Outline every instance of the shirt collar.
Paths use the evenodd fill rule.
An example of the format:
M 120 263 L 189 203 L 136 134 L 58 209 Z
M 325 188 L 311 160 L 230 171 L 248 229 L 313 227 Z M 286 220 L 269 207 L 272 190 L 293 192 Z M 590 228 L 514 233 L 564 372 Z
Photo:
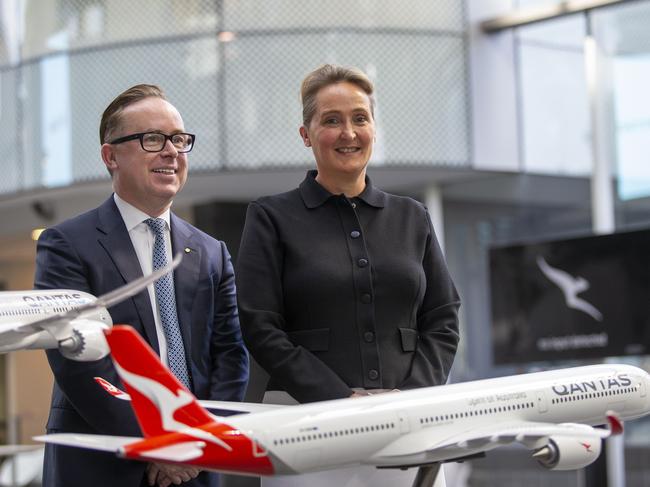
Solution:
M 315 179 L 318 173 L 317 170 L 309 170 L 305 178 L 299 187 L 300 194 L 305 204 L 308 208 L 314 208 L 323 204 L 331 197 L 335 196 L 318 183 Z M 371 206 L 382 209 L 385 205 L 385 193 L 373 186 L 370 179 L 366 174 L 365 181 L 366 185 L 364 190 L 356 198 Z
M 134 206 L 124 200 L 114 193 L 114 200 L 119 210 L 126 227 L 129 232 L 147 219 L 151 217 Z M 168 230 L 170 227 L 170 210 L 169 208 L 163 213 L 157 217 L 165 220 Z

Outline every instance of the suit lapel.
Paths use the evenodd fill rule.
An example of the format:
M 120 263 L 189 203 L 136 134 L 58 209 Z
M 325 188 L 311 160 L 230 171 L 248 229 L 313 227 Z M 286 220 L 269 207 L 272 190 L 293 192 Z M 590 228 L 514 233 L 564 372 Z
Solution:
M 98 241 L 109 255 L 125 283 L 132 281 L 142 276 L 142 270 L 126 227 L 112 196 L 99 208 Z M 137 310 L 147 340 L 155 351 L 159 354 L 159 347 L 154 319 L 148 291 L 144 290 L 131 298 Z
M 183 259 L 174 272 L 174 283 L 176 298 L 177 312 L 187 358 L 191 357 L 191 344 L 192 306 L 199 281 L 201 256 L 198 247 L 195 243 L 193 233 L 190 226 L 172 213 L 170 221 L 171 225 L 172 254 L 183 253 Z

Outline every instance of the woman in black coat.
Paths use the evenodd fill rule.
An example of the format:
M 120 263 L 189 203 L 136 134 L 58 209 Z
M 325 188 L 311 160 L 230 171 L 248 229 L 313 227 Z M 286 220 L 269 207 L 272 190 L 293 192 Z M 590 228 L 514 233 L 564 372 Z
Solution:
M 250 204 L 238 256 L 237 279 L 240 322 L 246 344 L 255 359 L 270 375 L 265 401 L 271 403 L 269 391 L 280 391 L 281 401 L 310 402 L 442 384 L 446 381 L 457 347 L 459 298 L 448 272 L 426 208 L 414 199 L 388 194 L 374 187 L 365 173 L 375 139 L 373 84 L 360 70 L 325 64 L 309 74 L 302 83 L 303 123 L 299 130 L 305 146 L 313 150 L 317 170 L 310 171 L 297 189 L 283 194 L 262 198 Z M 349 485 L 359 480 L 367 485 L 407 485 L 404 474 L 376 473 L 368 468 L 312 474 L 307 484 L 304 477 L 295 485 Z M 277 485 L 289 485 L 290 480 L 284 477 Z
M 414 199 L 388 194 L 374 187 L 365 173 L 375 138 L 373 87 L 369 79 L 357 70 L 325 64 L 308 75 L 302 83 L 303 123 L 299 130 L 305 146 L 312 148 L 318 171 L 309 171 L 304 181 L 294 191 L 259 199 L 249 206 L 238 258 L 237 279 L 240 320 L 246 344 L 255 359 L 271 375 L 267 390 L 283 390 L 299 402 L 334 399 L 381 390 L 405 389 L 444 384 L 458 344 L 458 298 L 425 207 Z

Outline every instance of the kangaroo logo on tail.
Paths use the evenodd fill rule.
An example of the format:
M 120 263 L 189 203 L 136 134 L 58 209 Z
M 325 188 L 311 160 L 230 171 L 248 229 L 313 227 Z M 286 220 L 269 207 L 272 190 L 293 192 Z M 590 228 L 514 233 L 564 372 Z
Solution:
M 114 364 L 132 399 L 132 406 L 145 437 L 149 437 L 174 432 L 182 433 L 220 446 L 228 451 L 233 450 L 227 443 L 199 427 L 214 421 L 213 417 L 199 405 L 194 397 L 162 364 L 159 359 L 136 333 L 132 329 L 122 326 L 115 326 L 106 336 L 111 348 Z

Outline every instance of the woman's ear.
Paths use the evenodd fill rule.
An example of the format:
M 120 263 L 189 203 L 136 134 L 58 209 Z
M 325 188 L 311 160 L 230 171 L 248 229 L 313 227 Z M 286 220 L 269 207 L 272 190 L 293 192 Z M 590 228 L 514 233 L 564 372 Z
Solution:
M 307 130 L 304 125 L 300 127 L 299 131 L 304 144 L 307 147 L 311 147 L 311 143 Z

